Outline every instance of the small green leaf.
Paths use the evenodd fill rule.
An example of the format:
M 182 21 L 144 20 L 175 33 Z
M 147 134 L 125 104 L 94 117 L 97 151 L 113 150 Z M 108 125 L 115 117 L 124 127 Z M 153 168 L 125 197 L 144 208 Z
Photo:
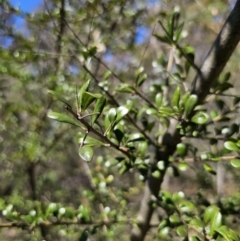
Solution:
M 192 117 L 191 122 L 201 125 L 206 124 L 208 122 L 209 118 L 208 114 L 204 112 L 198 112 L 197 114 Z
M 218 207 L 213 205 L 211 205 L 205 210 L 204 215 L 204 223 L 207 225 L 209 225 L 210 230 L 209 234 L 212 236 L 213 236 L 216 229 L 221 226 L 222 220 L 222 216 L 220 212 Z
M 206 171 L 214 175 L 216 175 L 216 171 L 208 164 L 205 163 L 203 166 Z
M 147 74 L 146 73 L 141 75 L 140 75 L 137 81 L 137 86 L 139 87 L 144 83 L 147 78 Z
M 172 109 L 172 108 L 165 106 L 161 106 L 159 109 L 159 113 L 164 117 L 168 117 L 175 116 L 175 114 Z
M 129 111 L 129 109 L 125 106 L 121 106 L 117 108 L 117 114 L 116 123 L 120 121 Z
M 84 146 L 85 145 L 92 147 L 99 146 L 106 146 L 106 144 L 101 141 L 98 140 L 93 137 L 92 137 L 88 135 L 85 139 L 85 135 L 87 134 L 78 133 L 77 138 L 79 144 Z M 84 140 L 84 144 L 83 142 Z
M 81 108 L 82 106 L 83 95 L 87 90 L 89 86 L 90 82 L 90 80 L 89 80 L 85 82 L 80 89 L 78 95 L 78 103 L 80 107 Z M 80 110 L 81 113 L 81 109 L 80 108 Z
M 194 108 L 197 103 L 198 99 L 198 96 L 193 94 L 194 95 L 190 95 L 185 104 L 185 114 L 187 118 L 191 112 L 192 112 Z
M 163 97 L 162 93 L 158 93 L 155 98 L 155 102 L 157 107 L 160 108 L 162 104 Z
M 187 153 L 188 149 L 186 144 L 182 143 L 178 143 L 180 144 L 177 144 L 177 153 L 182 157 L 184 157 Z
M 88 92 L 85 92 L 84 94 L 83 92 L 82 103 L 81 107 L 82 111 L 85 111 L 87 108 L 96 98 L 94 95 Z
M 180 223 L 180 219 L 178 215 L 174 214 L 172 215 L 170 215 L 169 220 L 171 223 L 176 224 Z
M 159 170 L 155 170 L 157 171 L 152 172 L 152 176 L 155 178 L 160 178 L 161 176 L 161 172 Z
M 224 147 L 229 150 L 232 151 L 238 151 L 239 150 L 238 146 L 233 142 L 231 141 L 227 141 L 224 143 Z
M 108 70 L 104 75 L 103 78 L 103 80 L 105 80 L 109 79 L 110 75 L 111 77 L 112 72 Z
M 135 73 L 135 79 L 137 79 L 142 72 L 143 74 L 144 68 L 142 65 L 141 67 L 136 70 Z
M 180 226 L 178 226 L 176 231 L 177 231 L 178 236 L 183 237 L 187 236 L 188 234 L 188 228 L 186 226 L 182 225 Z
M 197 228 L 198 229 L 202 230 L 204 227 L 204 225 L 201 219 L 197 218 L 193 218 L 190 222 L 190 225 Z
M 163 36 L 155 34 L 152 35 L 155 36 L 160 42 L 164 43 L 171 44 L 172 40 L 167 36 Z
M 91 125 L 92 125 L 96 122 L 98 118 L 101 114 L 105 106 L 106 102 L 106 98 L 102 96 L 102 97 L 99 98 L 96 102 L 94 110 L 94 113 L 98 113 L 97 115 L 93 115 L 91 118 Z
M 67 100 L 66 99 L 56 92 L 51 90 L 48 90 L 49 95 L 50 94 L 62 102 L 69 106 L 71 105 L 67 102 Z
M 70 124 L 83 128 L 83 127 L 80 123 L 80 122 L 67 115 L 55 112 L 52 112 L 52 111 L 48 113 L 48 117 L 52 119 L 54 119 L 60 122 L 62 122 Z
M 240 159 L 232 159 L 231 161 L 231 165 L 236 168 L 240 168 Z
M 133 87 L 129 84 L 123 83 L 122 82 L 116 90 L 117 91 L 123 93 L 135 93 L 135 91 Z
M 130 134 L 128 138 L 127 143 L 132 142 L 142 141 L 146 139 L 144 138 L 143 134 L 139 133 L 132 133 L 134 134 Z
M 187 163 L 182 162 L 178 164 L 178 168 L 180 171 L 184 171 L 188 170 L 189 166 Z
M 107 116 L 109 121 L 111 122 L 115 121 L 117 116 L 117 112 L 115 108 L 112 108 L 108 111 Z
M 90 162 L 92 160 L 93 156 L 93 150 L 90 146 L 86 145 L 84 146 L 79 148 L 79 154 L 82 159 L 87 162 Z

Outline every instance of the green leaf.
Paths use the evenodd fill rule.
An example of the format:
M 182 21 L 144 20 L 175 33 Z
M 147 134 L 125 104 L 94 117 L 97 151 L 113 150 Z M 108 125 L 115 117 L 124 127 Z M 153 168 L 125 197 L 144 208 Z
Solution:
M 216 175 L 216 171 L 208 164 L 205 163 L 203 166 L 206 171 L 214 175 Z
M 172 40 L 167 36 L 162 36 L 157 34 L 153 34 L 153 36 L 155 36 L 160 42 L 170 44 L 172 43 Z
M 186 155 L 188 150 L 187 145 L 183 143 L 179 143 L 178 145 L 177 143 L 177 153 L 182 157 Z
M 157 178 L 157 179 L 161 177 L 161 172 L 159 170 L 155 170 L 157 171 L 152 172 L 152 176 L 155 178 Z
M 48 116 L 49 118 L 57 120 L 57 121 L 66 123 L 70 124 L 83 128 L 83 127 L 80 122 L 67 115 L 55 112 L 50 111 L 48 114 Z
M 104 134 L 104 135 L 108 135 L 108 134 L 114 126 L 115 121 L 117 117 L 117 112 L 115 108 L 111 108 L 107 113 L 105 118 L 104 123 L 106 130 Z
M 238 146 L 233 142 L 231 141 L 227 141 L 224 143 L 224 147 L 229 150 L 232 151 L 238 151 L 239 150 Z
M 215 232 L 215 230 L 221 226 L 222 220 L 222 216 L 220 212 L 218 207 L 213 205 L 211 205 L 205 210 L 204 215 L 204 222 L 207 226 L 208 224 L 210 229 L 209 232 L 210 236 L 213 236 Z
M 204 227 L 204 225 L 201 219 L 197 218 L 193 218 L 190 222 L 190 225 L 196 228 L 197 230 L 198 228 L 201 232 Z
M 129 109 L 125 106 L 121 106 L 117 108 L 117 114 L 116 123 L 120 121 L 129 111 Z
M 97 94 L 93 94 L 88 92 L 84 92 L 82 98 L 82 103 L 81 107 L 82 111 L 85 111 L 90 104 L 95 100 L 101 97 L 101 95 Z
M 78 133 L 77 138 L 79 144 L 84 146 L 86 145 L 91 147 L 100 146 L 106 146 L 106 144 L 101 141 L 98 140 L 88 135 L 85 139 L 85 135 L 87 134 Z M 84 144 L 83 142 L 84 140 Z
M 137 86 L 139 87 L 144 83 L 147 78 L 147 74 L 146 73 L 141 75 L 140 75 L 137 81 Z
M 79 236 L 79 241 L 87 241 L 89 236 L 89 232 L 88 228 L 87 228 L 83 230 L 83 233 L 82 231 L 80 238 Z
M 178 110 L 179 106 L 180 94 L 180 87 L 178 86 L 175 91 L 172 98 L 172 104 L 174 108 L 175 106 Z
M 208 122 L 209 118 L 208 114 L 204 112 L 198 112 L 197 114 L 192 117 L 191 122 L 201 125 L 206 124 Z
M 102 96 L 102 97 L 99 98 L 96 102 L 94 110 L 94 113 L 98 113 L 100 114 L 93 115 L 91 118 L 91 125 L 92 125 L 96 122 L 98 118 L 101 114 L 105 106 L 106 102 L 106 98 Z
M 89 80 L 85 82 L 80 89 L 78 95 L 78 103 L 81 109 L 82 105 L 83 95 L 87 90 L 89 86 L 90 82 L 90 80 Z M 80 108 L 80 113 L 82 111 Z
M 164 118 L 164 116 L 167 117 L 175 116 L 175 114 L 172 109 L 172 108 L 164 106 L 162 106 L 159 108 L 159 112 Z
M 160 108 L 162 104 L 163 97 L 162 93 L 158 93 L 155 97 L 155 102 L 157 107 Z
M 50 90 L 48 90 L 49 95 L 50 94 L 62 102 L 71 107 L 67 100 L 59 94 L 57 92 Z
M 225 83 L 221 84 L 217 85 L 217 86 L 214 91 L 216 94 L 222 93 L 230 88 L 233 88 L 233 85 L 229 83 Z
M 171 223 L 175 224 L 179 224 L 181 220 L 180 219 L 178 215 L 174 214 L 172 215 L 170 215 L 169 220 Z
M 227 241 L 239 241 L 239 237 L 238 234 L 224 225 L 216 229 L 216 233 L 217 232 Z
M 90 162 L 92 160 L 93 156 L 93 150 L 89 145 L 85 145 L 85 146 L 79 148 L 79 154 L 82 159 L 87 162 Z
M 117 116 L 117 112 L 115 108 L 112 108 L 108 111 L 107 116 L 109 121 L 111 122 L 115 121 Z
M 180 226 L 178 226 L 176 231 L 177 231 L 178 236 L 183 237 L 187 236 L 188 234 L 188 228 L 186 226 L 182 225 Z
M 178 169 L 181 171 L 185 171 L 189 169 L 189 165 L 187 163 L 183 162 L 182 162 L 178 164 Z
M 236 168 L 240 168 L 240 159 L 232 159 L 231 161 L 231 165 Z
M 118 144 L 119 143 L 121 142 L 124 135 L 122 128 L 120 129 L 121 128 L 117 128 L 115 127 L 113 131 L 115 135 L 117 140 L 118 140 Z
M 135 91 L 133 87 L 129 84 L 125 83 L 121 83 L 117 89 L 116 90 L 116 91 L 124 93 L 135 93 Z
M 103 80 L 105 80 L 109 79 L 110 75 L 111 77 L 112 72 L 109 70 L 107 71 L 106 72 L 103 77 Z
M 132 133 L 134 134 L 130 134 L 128 138 L 127 143 L 132 142 L 142 141 L 146 139 L 144 138 L 143 134 L 139 133 Z
M 185 114 L 187 118 L 191 112 L 192 112 L 194 108 L 197 103 L 198 99 L 198 96 L 194 94 L 192 95 L 190 95 L 185 104 Z

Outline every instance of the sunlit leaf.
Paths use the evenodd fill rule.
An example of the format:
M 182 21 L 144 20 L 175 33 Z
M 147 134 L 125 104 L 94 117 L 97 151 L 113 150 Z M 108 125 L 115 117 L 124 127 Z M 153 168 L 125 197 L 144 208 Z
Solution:
M 229 150 L 232 151 L 238 151 L 239 150 L 238 146 L 233 142 L 231 141 L 227 141 L 224 143 L 224 147 Z
M 93 150 L 90 146 L 86 145 L 84 146 L 83 146 L 79 148 L 79 154 L 82 159 L 87 162 L 90 162 L 92 160 L 94 152 L 93 154 Z
M 86 145 L 91 147 L 100 146 L 106 146 L 106 144 L 99 140 L 93 137 L 92 137 L 88 135 L 85 139 L 85 134 L 79 133 L 78 132 L 77 139 L 79 144 L 82 145 Z M 83 142 L 84 140 L 84 144 Z
M 190 95 L 185 104 L 185 115 L 187 116 L 192 112 L 194 108 L 197 103 L 198 99 L 198 96 L 196 95 Z
M 231 161 L 231 165 L 236 168 L 240 168 L 240 159 L 232 159 Z
M 160 108 L 162 104 L 163 97 L 162 93 L 158 93 L 155 97 L 155 102 L 157 107 Z
M 125 106 L 121 106 L 117 108 L 117 114 L 116 123 L 122 119 L 129 111 L 129 109 Z
M 187 149 L 188 149 L 186 144 L 182 143 L 178 143 L 180 144 L 177 144 L 177 153 L 182 157 L 186 155 L 187 153 Z
M 144 134 L 138 133 L 134 133 L 130 135 L 129 136 L 127 142 L 134 142 L 141 141 L 145 140 L 144 136 L 142 135 Z
M 97 114 L 92 116 L 91 119 L 91 123 L 92 125 L 96 122 L 98 118 L 101 114 L 105 106 L 106 102 L 106 98 L 102 96 L 102 97 L 99 98 L 96 102 L 94 110 L 94 113 L 99 113 Z
M 188 232 L 188 228 L 186 226 L 182 225 L 178 227 L 177 226 L 177 231 L 176 229 L 178 236 L 183 237 L 187 236 Z
M 55 112 L 50 111 L 48 114 L 48 116 L 49 118 L 57 120 L 57 121 L 66 123 L 74 125 L 79 127 L 83 127 L 80 122 L 73 118 L 67 115 Z
M 203 166 L 206 171 L 214 175 L 216 175 L 216 171 L 208 164 L 205 163 Z
M 195 123 L 200 125 L 205 124 L 208 122 L 209 118 L 208 114 L 204 112 L 199 112 L 191 118 L 191 122 Z
M 240 240 L 238 234 L 236 232 L 224 225 L 218 228 L 216 228 L 216 232 L 218 232 L 225 240 L 226 241 L 238 241 Z
M 208 224 L 210 229 L 209 231 L 209 234 L 212 236 L 217 228 L 221 226 L 222 220 L 222 216 L 220 212 L 218 207 L 216 206 L 212 205 L 208 207 L 207 208 L 204 213 L 204 222 L 207 226 Z
M 125 83 L 121 83 L 117 89 L 116 90 L 116 91 L 124 93 L 135 93 L 135 91 L 133 87 L 129 84 Z

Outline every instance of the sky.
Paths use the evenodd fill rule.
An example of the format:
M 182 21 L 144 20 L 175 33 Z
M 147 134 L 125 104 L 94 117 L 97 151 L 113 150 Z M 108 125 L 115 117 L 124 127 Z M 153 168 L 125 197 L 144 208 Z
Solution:
M 22 11 L 26 12 L 30 12 L 36 10 L 38 6 L 42 3 L 42 0 L 10 0 L 10 2 L 13 6 L 17 7 L 18 6 Z

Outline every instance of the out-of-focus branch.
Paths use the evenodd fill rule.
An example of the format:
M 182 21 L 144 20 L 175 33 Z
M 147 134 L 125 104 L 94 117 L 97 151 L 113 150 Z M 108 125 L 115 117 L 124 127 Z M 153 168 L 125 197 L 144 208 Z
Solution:
M 197 94 L 199 104 L 203 103 L 213 83 L 217 80 L 219 76 L 237 45 L 240 39 L 240 0 L 238 0 L 236 3 L 234 8 L 230 14 L 213 44 L 205 60 L 193 83 L 192 93 Z M 138 216 L 138 221 L 137 226 L 133 228 L 131 236 L 131 241 L 143 241 L 149 229 L 152 215 L 154 211 L 154 208 L 151 204 L 152 197 L 157 196 L 161 188 L 165 173 L 165 171 L 161 171 L 159 178 L 153 178 L 152 173 L 152 169 L 149 172 L 149 177 L 145 185 L 145 189 Z M 155 165 L 158 160 L 165 160 L 165 170 L 168 166 L 168 159 L 175 151 L 177 143 L 181 142 L 180 136 L 176 127 L 177 123 L 174 121 L 170 124 L 169 131 L 162 137 L 162 144 L 167 148 L 162 152 L 156 149 Z

